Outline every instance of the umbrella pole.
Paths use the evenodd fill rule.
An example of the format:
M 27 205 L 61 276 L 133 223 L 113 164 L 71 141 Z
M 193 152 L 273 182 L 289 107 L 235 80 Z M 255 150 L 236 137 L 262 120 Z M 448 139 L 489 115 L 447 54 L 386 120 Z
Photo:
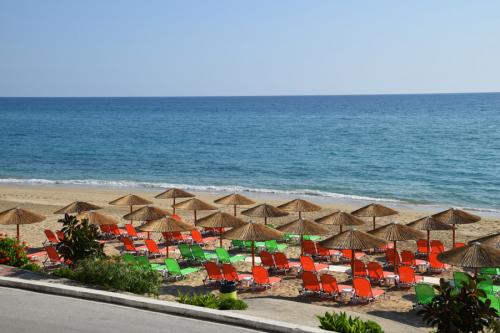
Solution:
M 252 242 L 252 267 L 256 266 L 255 265 L 254 249 L 255 247 L 253 239 Z
M 301 211 L 299 211 L 299 219 L 301 219 Z
M 18 243 L 20 239 L 20 233 L 19 224 L 17 224 L 16 227 L 16 236 Z
M 169 243 L 170 235 L 167 231 L 166 235 L 167 233 L 166 242 L 166 257 L 169 258 Z
M 133 206 L 131 204 L 130 208 L 130 212 L 131 214 L 133 210 Z M 133 227 L 133 220 L 130 221 L 130 222 Z
M 354 280 L 354 270 L 355 254 L 354 249 L 351 249 L 351 268 L 352 276 L 352 280 Z
M 222 236 L 223 232 L 223 228 L 222 227 L 219 229 L 220 237 L 220 246 L 222 249 L 223 245 Z
M 234 207 L 234 215 L 236 218 L 237 214 L 237 205 L 233 205 Z
M 196 224 L 197 219 L 196 210 L 194 210 L 194 223 Z
M 375 215 L 374 217 L 373 215 L 373 231 L 376 227 L 376 222 L 375 224 L 376 219 Z
M 429 263 L 430 259 L 430 230 L 427 230 L 427 260 Z
M 453 225 L 452 234 L 453 245 L 452 248 L 456 247 L 455 246 L 455 239 L 456 235 L 456 231 L 455 227 L 456 228 L 455 224 Z
M 398 263 L 399 257 L 397 252 L 396 241 L 394 241 L 394 272 L 397 276 Z
M 343 232 L 343 228 L 342 225 L 339 225 L 340 230 L 339 233 L 339 234 Z
M 174 196 L 173 201 L 173 205 L 172 206 L 173 210 L 173 214 L 175 214 L 175 208 L 176 210 L 175 205 L 176 198 Z

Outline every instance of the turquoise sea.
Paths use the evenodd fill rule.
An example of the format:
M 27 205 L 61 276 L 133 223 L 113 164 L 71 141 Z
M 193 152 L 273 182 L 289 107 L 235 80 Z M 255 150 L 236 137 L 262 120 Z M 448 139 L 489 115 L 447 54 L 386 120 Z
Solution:
M 319 196 L 337 198 L 365 199 L 423 204 L 434 203 L 495 211 L 500 210 L 500 93 L 479 94 L 340 96 L 135 98 L 0 98 L 0 182 L 7 183 L 88 185 L 95 186 L 164 187 L 175 184 L 196 190 L 233 190 Z

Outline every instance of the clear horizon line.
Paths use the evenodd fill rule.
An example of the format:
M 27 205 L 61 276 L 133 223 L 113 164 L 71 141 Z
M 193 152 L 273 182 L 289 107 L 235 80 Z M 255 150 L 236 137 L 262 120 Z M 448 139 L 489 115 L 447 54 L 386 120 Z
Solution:
M 36 96 L 0 96 L 0 98 L 211 98 L 211 97 L 215 98 L 248 97 L 332 97 L 336 96 L 340 97 L 345 96 L 397 96 L 420 95 L 449 95 L 472 94 L 498 94 L 500 91 L 485 91 L 483 92 L 432 92 L 410 93 L 382 93 L 338 94 L 300 94 L 294 95 L 290 94 L 262 95 L 257 94 L 253 95 L 163 95 L 165 96 L 157 95 L 126 95 L 118 96 L 120 95 L 110 96 L 50 96 L 46 95 Z

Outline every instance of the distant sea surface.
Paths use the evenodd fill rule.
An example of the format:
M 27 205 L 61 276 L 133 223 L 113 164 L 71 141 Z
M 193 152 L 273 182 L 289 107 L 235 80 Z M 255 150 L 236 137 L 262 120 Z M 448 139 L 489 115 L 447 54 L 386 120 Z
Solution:
M 337 96 L 150 98 L 0 98 L 0 183 L 88 185 L 114 187 L 163 187 L 178 185 L 193 190 L 242 191 L 388 201 L 422 204 L 434 203 L 495 211 L 500 209 L 500 94 L 480 94 Z

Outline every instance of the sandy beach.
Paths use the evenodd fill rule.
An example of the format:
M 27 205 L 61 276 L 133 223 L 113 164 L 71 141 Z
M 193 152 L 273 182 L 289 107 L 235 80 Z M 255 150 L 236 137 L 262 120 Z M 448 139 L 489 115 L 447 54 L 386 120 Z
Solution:
M 103 207 L 102 211 L 115 217 L 125 224 L 121 217 L 129 211 L 129 207 L 111 206 L 107 202 L 131 192 L 151 200 L 156 207 L 170 208 L 171 200 L 160 200 L 153 197 L 161 191 L 130 189 L 95 188 L 80 188 L 74 187 L 1 185 L 0 190 L 0 211 L 17 206 L 33 210 L 47 216 L 47 220 L 41 223 L 21 226 L 22 239 L 34 248 L 40 248 L 45 238 L 43 231 L 46 228 L 54 230 L 61 228 L 57 221 L 61 216 L 52 214 L 55 210 L 75 200 L 87 201 Z M 241 292 L 241 298 L 272 297 L 300 302 L 304 302 L 367 313 L 407 323 L 416 326 L 421 326 L 420 320 L 412 309 L 414 298 L 414 291 L 392 289 L 388 291 L 386 297 L 375 304 L 361 305 L 339 305 L 339 303 L 314 297 L 300 296 L 298 292 L 302 281 L 294 276 L 285 277 L 277 288 L 261 292 Z M 159 298 L 173 300 L 179 292 L 201 292 L 211 290 L 203 285 L 204 270 L 176 283 L 166 283 Z M 478 223 L 458 226 L 457 241 L 467 241 L 497 231 L 499 219 L 495 217 L 485 217 Z M 318 200 L 308 197 L 307 199 L 320 204 L 323 208 L 320 212 L 303 214 L 307 218 L 316 218 L 336 210 L 351 211 L 362 206 L 363 202 L 355 203 L 336 202 L 332 200 Z M 401 207 L 393 207 L 400 211 L 398 215 L 377 219 L 377 225 L 395 221 L 405 223 L 438 211 L 420 209 L 414 207 L 401 210 Z M 248 195 L 258 203 L 265 202 L 278 205 L 291 198 L 258 195 L 254 196 Z M 451 232 L 433 232 L 433 238 L 442 240 L 447 248 L 451 246 Z M 211 203 L 223 194 L 199 192 L 195 193 L 198 198 Z M 106 244 L 106 253 L 111 254 L 118 254 L 122 243 L 115 241 Z M 296 218 L 295 214 L 291 214 L 287 217 L 272 219 L 273 225 L 280 225 Z M 298 246 L 289 246 L 286 252 L 288 257 L 295 258 L 299 256 Z M 0 226 L 0 231 L 15 236 L 15 226 Z M 192 212 L 177 210 L 178 214 L 188 221 L 193 221 Z M 237 269 L 241 272 L 249 272 L 250 263 L 237 263 Z M 415 249 L 415 242 L 399 242 L 399 248 Z M 347 280 L 347 275 L 342 273 L 335 273 L 338 281 Z M 369 230 L 372 222 L 367 219 L 367 224 L 358 229 Z M 219 206 L 221 210 L 231 212 L 233 207 Z M 199 218 L 212 212 L 198 212 Z M 450 271 L 440 276 L 451 277 Z M 338 232 L 335 228 L 331 233 Z

